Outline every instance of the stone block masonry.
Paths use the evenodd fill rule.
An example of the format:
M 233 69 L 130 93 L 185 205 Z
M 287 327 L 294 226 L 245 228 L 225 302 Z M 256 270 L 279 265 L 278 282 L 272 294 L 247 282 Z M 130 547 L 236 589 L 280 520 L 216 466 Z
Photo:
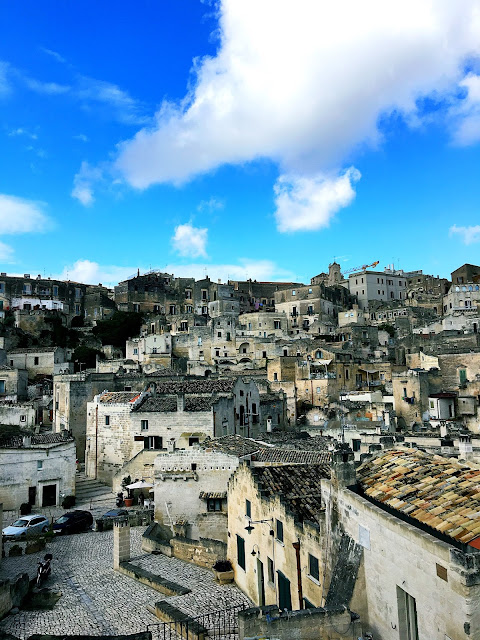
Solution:
M 119 570 L 121 563 L 130 561 L 130 526 L 128 521 L 118 521 L 114 523 L 114 529 L 113 565 L 114 569 Z

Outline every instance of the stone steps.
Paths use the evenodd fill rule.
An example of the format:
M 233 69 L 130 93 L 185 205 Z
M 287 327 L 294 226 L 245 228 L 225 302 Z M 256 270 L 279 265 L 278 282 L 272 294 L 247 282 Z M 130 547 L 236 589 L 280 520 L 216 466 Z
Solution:
M 103 497 L 106 499 L 111 499 L 115 497 L 111 489 L 111 487 L 95 479 L 86 477 L 83 473 L 76 473 L 76 494 L 77 502 L 87 502 L 92 499 L 97 500 Z

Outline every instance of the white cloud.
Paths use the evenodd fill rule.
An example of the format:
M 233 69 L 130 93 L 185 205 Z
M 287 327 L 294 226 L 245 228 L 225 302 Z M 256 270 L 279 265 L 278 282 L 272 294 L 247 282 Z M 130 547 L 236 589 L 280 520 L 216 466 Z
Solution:
M 242 258 L 235 264 L 217 264 L 195 263 L 180 265 L 172 263 L 159 267 L 158 271 L 173 274 L 177 277 L 193 277 L 197 279 L 204 279 L 207 275 L 213 280 L 221 279 L 222 283 L 232 279 L 244 280 L 249 278 L 261 281 L 282 281 L 296 280 L 290 271 L 281 268 L 270 260 L 257 260 Z M 62 272 L 55 278 L 64 279 L 92 284 L 99 283 L 113 287 L 121 281 L 136 274 L 138 266 L 125 267 L 110 265 L 103 265 L 87 259 L 79 259 L 73 264 L 65 267 Z M 140 273 L 145 273 L 147 269 L 140 267 Z
M 85 206 L 91 206 L 94 201 L 92 183 L 99 181 L 102 177 L 102 173 L 101 169 L 90 166 L 88 162 L 83 161 L 79 171 L 74 177 L 74 186 L 70 196 L 78 200 Z
M 361 175 L 357 169 L 350 167 L 343 175 L 331 178 L 321 175 L 313 177 L 307 177 L 287 175 L 281 175 L 274 186 L 276 210 L 275 214 L 278 230 L 282 232 L 288 232 L 304 230 L 317 230 L 328 226 L 332 218 L 340 208 L 348 206 L 353 200 L 356 194 L 352 184 L 360 179 Z
M 68 85 L 63 85 L 53 82 L 44 82 L 33 79 L 23 75 L 23 80 L 27 87 L 31 90 L 37 93 L 52 95 L 64 94 L 71 91 L 71 87 Z
M 12 261 L 14 252 L 13 248 L 6 244 L 2 242 L 0 242 L 0 261 L 4 263 Z
M 34 140 L 38 139 L 38 137 L 36 133 L 32 133 L 26 129 L 22 127 L 18 127 L 18 128 L 10 130 L 7 135 L 11 137 L 21 136 L 25 136 L 30 138 Z
M 59 62 L 63 64 L 67 63 L 66 62 L 66 59 L 57 52 L 53 50 L 44 47 L 40 47 L 40 50 L 44 53 L 52 57 Z
M 361 144 L 377 144 L 380 138 L 377 125 L 381 116 L 398 112 L 409 118 L 417 114 L 417 99 L 432 94 L 449 95 L 462 79 L 465 60 L 480 54 L 480 14 L 477 0 L 463 0 L 461 12 L 452 0 L 404 0 L 401 4 L 381 0 L 320 2 L 316 0 L 298 0 L 293 13 L 291 0 L 221 0 L 218 7 L 220 40 L 217 55 L 197 60 L 191 89 L 180 104 L 164 103 L 157 114 L 155 126 L 141 129 L 131 140 L 121 144 L 115 167 L 133 187 L 143 189 L 155 183 L 169 182 L 179 184 L 227 163 L 236 164 L 267 157 L 279 164 L 281 173 L 311 177 L 342 165 L 346 157 Z
M 107 81 L 99 80 L 85 76 L 79 76 L 77 85 L 74 87 L 73 91 L 76 98 L 85 104 L 90 104 L 94 103 L 107 106 L 111 112 L 111 116 L 120 122 L 132 125 L 140 125 L 148 123 L 151 120 L 144 115 L 144 108 L 139 101 L 130 96 L 127 92 L 116 85 Z
M 480 76 L 470 72 L 458 85 L 466 91 L 466 96 L 460 101 L 456 100 L 450 109 L 449 114 L 452 119 L 453 125 L 453 142 L 459 146 L 466 146 L 480 142 Z
M 197 207 L 198 212 L 206 211 L 210 212 L 217 211 L 223 209 L 225 205 L 224 201 L 213 196 L 206 200 L 202 200 Z
M 6 95 L 10 92 L 11 88 L 8 76 L 9 68 L 9 64 L 0 60 L 0 97 Z
M 69 279 L 73 281 L 91 284 L 96 284 L 101 283 L 107 286 L 113 286 L 136 273 L 136 267 L 107 266 L 103 266 L 96 262 L 91 261 L 87 259 L 79 259 L 72 265 L 66 266 L 58 278 L 64 280 Z
M 5 235 L 18 234 L 32 232 L 41 232 L 47 230 L 50 226 L 51 222 L 47 216 L 43 213 L 44 203 L 29 200 L 6 194 L 0 194 L 0 234 Z
M 76 134 L 78 135 L 74 135 L 73 138 L 80 141 L 85 142 L 85 143 L 89 141 L 89 138 L 84 134 Z
M 463 239 L 464 245 L 469 245 L 475 243 L 480 242 L 480 225 L 464 227 L 453 225 L 449 231 L 450 235 L 459 234 Z
M 208 229 L 206 228 L 198 228 L 194 227 L 189 223 L 176 226 L 171 242 L 174 249 L 179 255 L 189 257 L 207 257 L 206 248 Z

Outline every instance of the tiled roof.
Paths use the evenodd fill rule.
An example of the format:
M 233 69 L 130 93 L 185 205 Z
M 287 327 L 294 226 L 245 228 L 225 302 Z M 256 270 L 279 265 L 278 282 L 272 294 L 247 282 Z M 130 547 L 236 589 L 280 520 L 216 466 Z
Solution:
M 24 445 L 24 439 L 22 435 L 10 435 L 0 436 L 0 448 L 28 448 L 28 446 L 54 444 L 62 443 L 75 440 L 70 434 L 64 435 L 65 432 L 60 432 L 58 433 L 49 433 L 32 435 L 30 441 L 30 445 Z
M 365 495 L 378 502 L 382 503 L 439 532 L 462 543 L 468 543 L 480 535 L 480 470 L 441 456 L 428 454 L 417 450 L 390 450 L 378 454 L 361 465 L 357 471 L 357 476 Z
M 55 352 L 58 347 L 55 346 L 51 347 L 42 347 L 38 347 L 22 348 L 15 348 L 8 351 L 8 354 L 12 354 L 33 353 L 40 353 Z
M 196 380 L 175 381 L 161 382 L 157 382 L 156 385 L 157 394 L 193 394 L 197 393 L 202 394 L 217 392 L 231 392 L 236 381 L 228 379 L 215 380 L 209 379 L 198 379 Z
M 161 396 L 159 397 L 148 397 L 141 405 L 137 410 L 139 412 L 177 412 L 177 400 L 176 396 Z
M 260 447 L 259 443 L 249 438 L 245 438 L 239 435 L 227 435 L 215 439 L 207 438 L 202 442 L 202 448 L 206 448 L 240 457 L 248 455 L 258 450 Z
M 199 495 L 199 499 L 226 499 L 227 495 L 227 491 L 219 492 L 211 492 L 201 491 Z
M 259 483 L 262 491 L 269 497 L 279 495 L 286 505 L 300 521 L 308 520 L 314 522 L 318 521 L 318 515 L 324 508 L 321 497 L 321 479 L 330 476 L 329 468 L 324 465 L 286 465 L 282 466 L 256 467 L 251 469 L 252 473 Z
M 100 402 L 104 404 L 119 404 L 128 403 L 134 401 L 140 394 L 137 392 L 106 392 L 102 394 L 100 398 Z
M 197 411 L 210 411 L 212 406 L 218 399 L 214 396 L 189 396 L 185 397 L 185 401 L 184 410 L 192 412 Z
M 275 447 L 261 448 L 252 456 L 252 461 L 276 464 L 330 464 L 331 460 L 331 453 L 328 451 L 313 451 L 289 449 L 282 449 Z

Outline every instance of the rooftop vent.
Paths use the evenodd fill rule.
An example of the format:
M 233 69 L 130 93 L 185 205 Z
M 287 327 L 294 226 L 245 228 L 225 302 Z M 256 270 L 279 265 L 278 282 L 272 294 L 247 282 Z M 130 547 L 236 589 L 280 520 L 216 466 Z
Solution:
M 24 274 L 24 278 L 30 279 L 29 278 L 31 277 L 30 274 Z

